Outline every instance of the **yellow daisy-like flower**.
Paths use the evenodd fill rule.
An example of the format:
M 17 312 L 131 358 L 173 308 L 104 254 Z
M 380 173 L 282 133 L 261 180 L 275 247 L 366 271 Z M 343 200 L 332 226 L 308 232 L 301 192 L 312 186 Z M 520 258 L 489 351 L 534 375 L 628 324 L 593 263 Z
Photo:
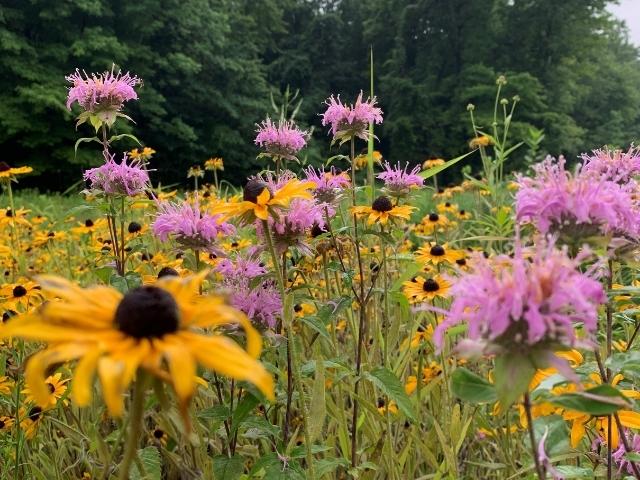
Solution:
M 187 178 L 200 178 L 204 177 L 204 172 L 201 168 L 200 166 L 193 166 L 188 169 L 187 176 Z
M 492 144 L 493 142 L 490 136 L 486 135 L 482 135 L 477 137 L 476 137 L 469 142 L 469 146 L 473 149 L 481 147 L 486 147 Z
M 422 165 L 423 170 L 427 170 L 431 168 L 443 165 L 446 163 L 444 159 L 438 158 L 430 158 L 432 159 L 427 159 Z
M 217 170 L 223 171 L 224 170 L 224 166 L 223 159 L 220 157 L 214 157 L 205 161 L 204 165 L 205 169 L 210 171 Z
M 354 158 L 353 165 L 355 170 L 359 170 L 368 166 L 368 156 L 367 152 L 362 154 L 358 155 Z M 373 162 L 379 164 L 381 163 L 383 158 L 381 153 L 377 150 L 372 152 Z
M 1 415 L 0 418 L 0 432 L 2 432 L 9 431 L 16 421 L 11 417 L 3 415 Z
M 377 409 L 380 414 L 384 415 L 387 411 L 394 415 L 398 413 L 398 407 L 395 401 L 391 400 L 387 406 L 384 398 L 380 397 L 377 402 Z
M 31 173 L 33 170 L 33 168 L 28 166 L 16 167 L 15 168 L 11 167 L 5 162 L 0 162 L 0 180 L 11 180 L 20 175 Z
M 439 213 L 456 213 L 458 206 L 457 204 L 452 204 L 452 203 L 447 201 L 447 202 L 440 203 L 437 205 L 437 209 Z
M 196 369 L 198 364 L 232 378 L 253 383 L 270 399 L 274 398 L 273 379 L 258 360 L 261 349 L 261 338 L 244 314 L 226 305 L 219 296 L 201 296 L 198 292 L 207 271 L 184 279 L 173 276 L 163 277 L 156 285 L 138 287 L 123 295 L 112 287 L 100 286 L 82 288 L 64 279 L 53 276 L 44 276 L 39 279 L 44 290 L 59 298 L 34 313 L 14 319 L 0 329 L 0 336 L 47 342 L 48 347 L 32 356 L 26 366 L 25 378 L 34 398 L 39 405 L 47 406 L 51 392 L 44 381 L 46 371 L 54 364 L 78 360 L 73 378 L 71 398 L 80 406 L 86 406 L 91 402 L 93 377 L 96 370 L 100 379 L 105 403 L 111 415 L 121 417 L 124 407 L 123 396 L 139 368 L 172 386 L 179 401 L 183 417 L 196 388 Z M 243 327 L 247 338 L 246 350 L 228 337 L 207 333 L 206 329 L 229 324 L 238 324 Z
M 244 188 L 243 193 L 243 201 L 239 202 L 224 203 L 213 207 L 213 212 L 225 214 L 230 217 L 236 216 L 240 216 L 246 223 L 250 223 L 256 219 L 266 220 L 271 216 L 276 215 L 278 210 L 287 207 L 293 198 L 313 199 L 311 191 L 315 187 L 314 182 L 291 179 L 276 191 L 272 191 L 267 183 L 259 179 L 251 179 Z
M 425 263 L 431 263 L 435 265 L 442 263 L 447 262 L 452 264 L 465 257 L 465 253 L 457 250 L 452 250 L 445 246 L 434 243 L 432 244 L 427 244 L 416 251 L 418 260 Z
M 0 394 L 3 395 L 9 395 L 14 385 L 14 381 L 8 377 L 6 376 L 0 376 Z
M 437 230 L 440 231 L 449 226 L 451 222 L 449 220 L 445 215 L 433 212 L 423 218 L 420 224 L 416 225 L 415 230 L 420 233 L 430 234 Z
M 0 289 L 0 294 L 3 298 L 0 300 L 0 304 L 3 309 L 17 311 L 20 309 L 25 309 L 31 305 L 38 303 L 41 299 L 41 290 L 39 285 L 35 282 L 24 279 L 21 279 L 18 283 L 8 284 L 4 284 Z
M 142 148 L 144 149 L 134 149 L 129 152 L 129 157 L 134 160 L 137 159 L 145 161 L 149 160 L 156 152 L 153 148 L 147 147 Z
M 404 293 L 411 303 L 418 303 L 426 301 L 430 301 L 437 297 L 446 298 L 451 285 L 448 281 L 437 275 L 432 278 L 428 278 L 426 279 L 420 276 L 415 277 L 410 280 L 403 283 Z
M 391 200 L 385 196 L 381 196 L 374 200 L 374 201 L 370 207 L 364 206 L 356 206 L 351 208 L 351 211 L 357 216 L 368 216 L 367 224 L 371 225 L 377 222 L 385 226 L 389 220 L 395 218 L 409 220 L 412 212 L 416 208 L 409 206 L 393 206 Z
M 42 406 L 50 407 L 54 407 L 59 399 L 64 395 L 67 389 L 67 384 L 70 379 L 62 379 L 62 373 L 57 373 L 46 378 L 45 383 L 49 392 L 49 398 L 47 404 Z M 28 386 L 20 392 L 25 395 L 26 402 L 32 402 L 36 403 L 35 399 L 32 394 L 31 390 Z

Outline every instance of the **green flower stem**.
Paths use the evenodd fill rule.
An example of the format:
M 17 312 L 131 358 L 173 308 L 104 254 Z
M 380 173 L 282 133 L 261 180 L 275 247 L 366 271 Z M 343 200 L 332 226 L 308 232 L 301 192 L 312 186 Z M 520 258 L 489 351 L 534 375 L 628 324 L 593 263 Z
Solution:
M 535 467 L 539 480 L 545 480 L 546 477 L 543 466 L 540 463 L 537 453 L 537 446 L 534 433 L 533 426 L 533 420 L 531 412 L 531 405 L 530 401 L 529 392 L 527 391 L 524 395 L 524 407 L 527 419 L 527 423 L 533 458 L 534 460 Z
M 270 228 L 267 220 L 263 220 L 263 230 L 265 234 L 266 241 L 269 252 L 272 258 L 275 273 L 283 305 L 283 326 L 286 330 L 287 344 L 287 349 L 290 353 L 291 363 L 293 370 L 288 372 L 289 377 L 293 374 L 293 381 L 296 389 L 299 395 L 299 403 L 303 424 L 303 429 L 307 466 L 308 478 L 312 480 L 316 479 L 308 425 L 308 413 L 305 400 L 305 397 L 300 368 L 300 360 L 297 353 L 296 344 L 292 332 L 292 314 L 293 308 L 290 299 L 287 295 L 285 282 L 287 277 L 282 275 L 282 269 L 276 252 L 274 246 Z
M 141 434 L 144 412 L 144 404 L 146 389 L 146 374 L 141 370 L 138 371 L 134 387 L 130 416 L 128 437 L 126 443 L 124 451 L 124 455 L 119 467 L 118 476 L 118 480 L 125 480 L 129 478 L 129 474 L 130 468 L 137 455 L 138 446 Z

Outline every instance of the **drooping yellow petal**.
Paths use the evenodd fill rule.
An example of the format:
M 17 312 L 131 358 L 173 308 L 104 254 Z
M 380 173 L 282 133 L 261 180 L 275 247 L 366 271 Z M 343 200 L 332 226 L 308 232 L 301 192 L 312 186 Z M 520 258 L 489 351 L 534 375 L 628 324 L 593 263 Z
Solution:
M 640 414 L 632 411 L 626 410 L 622 410 L 618 412 L 618 416 L 620 420 L 620 422 L 624 427 L 636 429 L 640 429 Z
M 271 198 L 271 193 L 270 193 L 268 188 L 263 188 L 263 189 L 256 199 L 256 204 L 260 206 L 264 206 L 268 203 Z
M 74 377 L 72 387 L 71 395 L 75 403 L 80 407 L 87 406 L 91 402 L 93 386 L 93 379 L 97 364 L 102 353 L 99 349 L 95 348 L 87 353 L 82 359 L 80 359 L 74 372 Z
M 228 338 L 222 336 L 206 337 L 182 331 L 179 336 L 184 339 L 199 363 L 206 367 L 230 378 L 247 381 L 257 386 L 270 400 L 274 400 L 274 392 L 273 379 L 260 362 L 253 358 L 237 344 Z
M 585 425 L 581 419 L 575 419 L 572 423 L 570 435 L 570 439 L 572 448 L 577 448 L 580 442 L 584 437 L 586 433 Z
M 159 348 L 164 351 L 167 361 L 175 392 L 182 406 L 186 409 L 186 405 L 190 402 L 195 390 L 196 365 L 194 357 L 187 347 L 183 345 L 178 341 L 172 341 L 170 337 L 162 343 Z
M 124 409 L 124 405 L 122 396 L 123 392 L 121 381 L 121 377 L 124 371 L 124 363 L 106 356 L 99 359 L 98 364 L 98 372 L 103 392 L 105 403 L 110 414 L 115 417 L 121 417 Z
M 67 343 L 54 346 L 37 353 L 29 359 L 25 372 L 25 377 L 29 388 L 36 402 L 43 407 L 49 405 L 50 395 L 50 391 L 45 381 L 47 369 L 53 364 L 64 362 L 78 358 L 87 352 L 90 347 L 86 345 L 71 343 Z

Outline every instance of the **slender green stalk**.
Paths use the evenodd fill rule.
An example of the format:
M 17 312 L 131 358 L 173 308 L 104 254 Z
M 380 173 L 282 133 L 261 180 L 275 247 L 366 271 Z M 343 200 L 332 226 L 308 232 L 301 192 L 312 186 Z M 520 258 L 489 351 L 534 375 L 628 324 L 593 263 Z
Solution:
M 123 458 L 119 467 L 118 476 L 118 480 L 125 480 L 131 477 L 129 475 L 130 468 L 137 455 L 138 446 L 141 434 L 144 414 L 144 405 L 146 386 L 146 374 L 139 369 L 134 387 L 130 417 L 128 437 L 125 446 Z
M 531 412 L 531 405 L 530 401 L 529 392 L 524 394 L 524 406 L 527 419 L 527 424 L 531 446 L 531 449 L 536 471 L 538 476 L 539 480 L 545 480 L 546 476 L 545 475 L 544 469 L 540 462 L 537 452 L 537 445 L 533 428 L 533 420 Z
M 283 276 L 278 256 L 275 250 L 271 232 L 268 221 L 263 220 L 263 228 L 268 249 L 273 261 L 277 282 L 281 296 L 283 305 L 283 327 L 285 328 L 287 339 L 287 348 L 291 356 L 291 366 L 294 370 L 287 372 L 289 376 L 293 375 L 293 379 L 295 387 L 299 395 L 299 406 L 301 413 L 303 425 L 303 433 L 305 441 L 305 451 L 307 463 L 308 474 L 308 478 L 315 479 L 315 469 L 311 447 L 311 439 L 309 434 L 308 421 L 308 413 L 304 396 L 305 397 L 300 368 L 300 362 L 297 353 L 296 344 L 292 332 L 292 306 L 286 291 L 286 276 Z

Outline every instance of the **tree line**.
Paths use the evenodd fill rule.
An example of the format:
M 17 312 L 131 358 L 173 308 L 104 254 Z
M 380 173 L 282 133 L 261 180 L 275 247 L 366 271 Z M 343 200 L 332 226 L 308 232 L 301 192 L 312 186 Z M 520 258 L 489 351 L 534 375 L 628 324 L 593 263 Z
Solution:
M 12 165 L 32 165 L 38 174 L 25 183 L 58 190 L 68 187 L 84 168 L 99 161 L 99 148 L 83 145 L 76 154 L 73 114 L 65 109 L 66 87 L 64 76 L 78 68 L 91 72 L 109 69 L 113 63 L 143 78 L 139 101 L 128 105 L 139 124 L 132 126 L 140 141 L 158 151 L 152 163 L 163 183 L 186 182 L 186 169 L 214 155 L 225 158 L 225 179 L 237 184 L 261 165 L 253 141 L 256 122 L 275 113 L 272 104 L 282 102 L 284 89 L 299 90 L 303 101 L 295 117 L 299 124 L 314 131 L 305 160 L 318 163 L 334 153 L 318 118 L 325 98 L 333 92 L 350 101 L 362 90 L 369 92 L 371 51 L 374 59 L 374 90 L 385 113 L 384 125 L 376 129 L 379 150 L 389 160 L 416 163 L 430 157 L 450 158 L 467 150 L 472 130 L 466 105 L 473 104 L 477 123 L 489 129 L 498 75 L 508 78 L 500 94 L 509 103 L 519 98 L 511 133 L 518 140 L 544 130 L 541 151 L 573 157 L 604 144 L 623 147 L 640 138 L 640 60 L 638 49 L 628 43 L 625 27 L 607 12 L 607 0 L 344 0 L 65 0 L 4 0 L 0 6 L 0 49 L 3 71 L 0 77 L 0 140 L 2 160 Z M 514 167 L 524 160 L 524 152 L 513 157 Z M 122 142 L 123 151 L 136 146 Z M 92 134 L 85 124 L 81 133 Z

